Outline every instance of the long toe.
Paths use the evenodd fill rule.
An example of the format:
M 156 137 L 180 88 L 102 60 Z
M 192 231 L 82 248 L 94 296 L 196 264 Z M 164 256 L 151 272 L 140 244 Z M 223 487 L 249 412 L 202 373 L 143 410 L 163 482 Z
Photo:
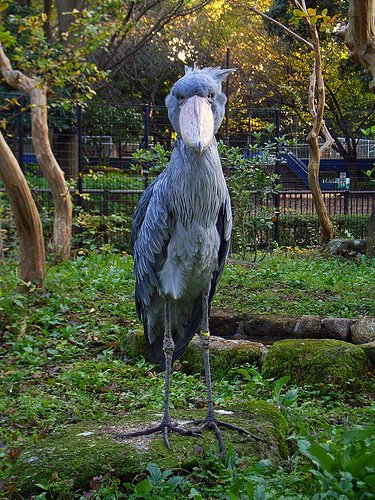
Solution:
M 157 433 L 162 433 L 165 444 L 168 450 L 170 448 L 169 433 L 174 432 L 184 435 L 189 436 L 193 436 L 197 437 L 201 435 L 200 431 L 197 429 L 184 429 L 175 425 L 171 423 L 166 423 L 162 421 L 159 425 L 152 427 L 148 428 L 121 434 L 117 434 L 116 437 L 122 439 L 126 439 L 136 437 L 144 436 L 148 436 Z
M 224 459 L 226 455 L 225 446 L 222 434 L 220 428 L 225 428 L 245 435 L 250 437 L 250 432 L 243 428 L 239 426 L 223 421 L 219 420 L 214 416 L 208 415 L 205 419 L 198 421 L 193 422 L 200 427 L 198 427 L 199 433 L 206 429 L 210 429 L 214 431 L 219 444 L 220 454 Z M 257 440 L 261 441 L 261 439 L 251 434 L 251 438 Z

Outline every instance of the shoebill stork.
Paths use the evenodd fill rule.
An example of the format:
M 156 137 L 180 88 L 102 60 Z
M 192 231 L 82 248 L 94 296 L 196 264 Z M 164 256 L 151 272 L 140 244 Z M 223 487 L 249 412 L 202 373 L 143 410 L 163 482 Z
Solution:
M 222 170 L 215 137 L 224 116 L 226 97 L 220 86 L 233 69 L 186 67 L 186 74 L 176 82 L 166 100 L 169 117 L 177 136 L 169 164 L 153 183 L 145 190 L 140 199 L 133 218 L 132 241 L 136 282 L 135 299 L 138 314 L 143 323 L 148 356 L 151 361 L 160 363 L 165 370 L 165 398 L 164 415 L 160 424 L 145 430 L 129 433 L 125 437 L 163 432 L 166 446 L 170 448 L 168 434 L 172 431 L 196 436 L 205 427 L 214 429 L 223 455 L 225 450 L 220 428 L 224 426 L 243 432 L 247 431 L 217 419 L 214 411 L 209 360 L 209 316 L 211 303 L 218 283 L 222 274 L 230 243 L 232 220 L 230 198 Z M 169 405 L 172 362 L 183 354 L 193 336 L 198 333 L 202 347 L 208 398 L 208 414 L 201 426 L 193 430 L 182 429 L 171 420 Z

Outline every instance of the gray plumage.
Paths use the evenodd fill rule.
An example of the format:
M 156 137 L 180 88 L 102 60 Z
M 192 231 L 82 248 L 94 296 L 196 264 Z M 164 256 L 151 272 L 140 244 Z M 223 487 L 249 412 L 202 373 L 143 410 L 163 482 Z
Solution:
M 186 74 L 175 84 L 166 100 L 170 121 L 178 134 L 169 165 L 142 195 L 134 215 L 132 230 L 132 242 L 136 283 L 135 298 L 138 315 L 143 321 L 148 355 L 151 361 L 159 361 L 165 369 L 164 412 L 160 424 L 126 433 L 122 437 L 130 438 L 162 432 L 166 446 L 170 449 L 169 432 L 197 436 L 206 428 L 214 431 L 218 440 L 221 454 L 225 456 L 225 447 L 220 427 L 248 434 L 245 429 L 217 419 L 214 408 L 209 357 L 210 335 L 208 321 L 212 299 L 221 276 L 229 247 L 232 222 L 230 201 L 218 154 L 217 144 L 214 135 L 222 121 L 226 99 L 221 90 L 221 83 L 232 70 L 187 68 Z M 170 413 L 170 391 L 172 364 L 184 351 L 195 333 L 199 334 L 205 370 L 207 397 L 207 417 L 199 423 L 199 427 L 188 429 L 173 422 Z
M 218 68 L 188 69 L 186 73 L 175 85 L 166 100 L 170 120 L 177 133 L 177 139 L 168 166 L 144 192 L 141 197 L 134 215 L 132 230 L 132 243 L 136 283 L 135 298 L 138 315 L 143 320 L 148 357 L 152 361 L 158 361 L 164 366 L 163 342 L 165 325 L 164 310 L 164 301 L 167 296 L 170 300 L 172 336 L 175 344 L 173 358 L 177 358 L 183 353 L 191 339 L 202 327 L 202 296 L 208 294 L 209 308 L 222 273 L 229 246 L 232 222 L 230 200 L 218 153 L 216 140 L 213 136 L 206 148 L 199 144 L 194 148 L 186 144 L 182 138 L 180 114 L 187 100 L 194 96 L 202 97 L 212 110 L 214 133 L 218 130 L 223 118 L 226 98 L 221 89 L 221 83 L 232 70 L 222 70 Z

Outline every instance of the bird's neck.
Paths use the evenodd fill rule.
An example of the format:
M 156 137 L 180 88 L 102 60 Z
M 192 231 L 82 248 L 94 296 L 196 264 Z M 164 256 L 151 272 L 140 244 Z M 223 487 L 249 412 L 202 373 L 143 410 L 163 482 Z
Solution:
M 216 138 L 214 138 L 210 146 L 201 154 L 186 145 L 181 138 L 178 138 L 175 145 L 177 155 L 182 163 L 183 170 L 186 175 L 196 176 L 201 179 L 208 175 L 213 176 L 217 175 L 222 176 L 222 171 L 221 164 L 218 152 L 218 148 Z
M 204 153 L 200 155 L 184 144 L 182 140 L 177 140 L 169 166 L 168 184 L 171 195 L 170 200 L 171 210 L 175 217 L 186 227 L 196 221 L 206 227 L 216 222 L 219 210 L 227 196 L 227 189 L 218 153 L 216 139 Z

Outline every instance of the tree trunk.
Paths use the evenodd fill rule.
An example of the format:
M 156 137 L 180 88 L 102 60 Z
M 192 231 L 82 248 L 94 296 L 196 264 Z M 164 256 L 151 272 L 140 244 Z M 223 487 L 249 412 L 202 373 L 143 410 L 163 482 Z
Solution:
M 60 38 L 60 40 L 63 45 L 67 45 L 71 38 L 69 31 L 71 25 L 74 20 L 74 15 L 71 14 L 72 10 L 81 11 L 84 6 L 85 2 L 81 0 L 55 0 L 56 7 L 58 14 L 58 23 Z
M 25 92 L 30 96 L 31 112 L 32 134 L 33 144 L 38 163 L 42 171 L 43 175 L 48 181 L 54 201 L 55 207 L 54 229 L 53 236 L 52 250 L 55 256 L 59 260 L 68 260 L 70 256 L 70 250 L 72 223 L 72 205 L 69 190 L 64 178 L 64 174 L 58 164 L 52 152 L 48 132 L 47 103 L 47 88 L 40 82 L 23 74 L 22 72 L 13 70 L 9 60 L 0 43 L 0 61 L 1 71 L 7 83 L 13 87 Z
M 0 132 L 0 176 L 4 184 L 9 197 L 20 242 L 20 275 L 22 280 L 33 283 L 44 292 L 45 288 L 45 252 L 41 221 L 30 190 L 21 169 L 15 157 Z
M 30 93 L 31 113 L 32 135 L 33 145 L 38 164 L 42 171 L 43 175 L 47 180 L 51 189 L 55 207 L 54 227 L 53 236 L 53 254 L 60 260 L 68 260 L 70 256 L 70 247 L 72 228 L 72 205 L 69 190 L 65 180 L 64 174 L 57 162 L 51 149 L 48 130 L 46 88 L 35 86 Z
M 322 71 L 322 62 L 319 35 L 315 24 L 311 22 L 305 0 L 294 0 L 297 9 L 306 14 L 305 20 L 309 30 L 312 41 L 312 43 L 303 38 L 279 22 L 260 11 L 254 7 L 248 7 L 254 12 L 278 26 L 314 51 L 314 67 L 310 79 L 309 91 L 308 95 L 309 111 L 314 120 L 312 129 L 308 135 L 309 158 L 308 169 L 308 179 L 313 198 L 314 203 L 322 230 L 322 236 L 323 242 L 328 242 L 333 236 L 333 227 L 328 215 L 324 199 L 320 188 L 319 175 L 321 155 L 324 150 L 330 147 L 334 142 L 324 122 L 325 91 L 324 82 Z M 324 136 L 325 142 L 321 148 L 318 144 L 318 139 L 320 132 Z
M 308 179 L 314 202 L 314 204 L 322 230 L 322 240 L 326 243 L 332 239 L 333 235 L 333 226 L 328 216 L 326 206 L 320 186 L 319 179 L 320 161 L 321 155 L 318 144 L 317 136 L 311 133 L 308 139 L 309 152 L 308 173 Z
M 348 12 L 349 22 L 347 26 L 338 33 L 343 38 L 353 60 L 362 65 L 373 78 L 369 85 L 370 90 L 375 93 L 375 20 L 374 16 L 375 12 L 375 0 L 349 0 L 349 7 Z
M 349 22 L 347 26 L 339 33 L 344 40 L 349 50 L 350 56 L 366 70 L 372 77 L 369 88 L 375 94 L 375 0 L 349 0 L 349 8 L 348 12 Z M 370 258 L 375 256 L 375 208 L 373 208 L 370 218 L 367 241 L 367 254 Z
M 314 66 L 310 81 L 308 98 L 309 108 L 311 114 L 314 120 L 313 126 L 308 136 L 309 159 L 308 168 L 308 176 L 309 184 L 322 231 L 322 241 L 327 244 L 333 237 L 333 226 L 328 216 L 324 199 L 320 187 L 319 176 L 321 156 L 322 152 L 333 144 L 333 140 L 324 122 L 325 90 L 322 68 L 322 62 L 319 35 L 316 27 L 307 17 L 306 20 L 312 40 L 314 52 Z M 325 143 L 319 148 L 318 138 L 321 131 L 325 139 Z M 305 12 L 308 12 L 304 0 L 303 5 Z

